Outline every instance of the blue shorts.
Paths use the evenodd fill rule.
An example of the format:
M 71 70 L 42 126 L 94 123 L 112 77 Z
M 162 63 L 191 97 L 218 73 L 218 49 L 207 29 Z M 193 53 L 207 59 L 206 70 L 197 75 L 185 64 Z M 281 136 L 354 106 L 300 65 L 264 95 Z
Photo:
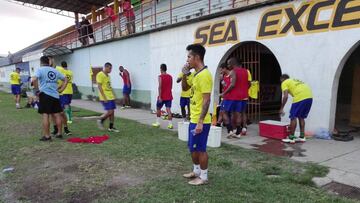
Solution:
M 116 109 L 116 107 L 115 100 L 108 100 L 107 102 L 101 101 L 102 104 L 104 108 L 104 110 L 109 111 L 107 110 L 112 110 Z
M 182 97 L 180 97 L 180 106 L 183 107 L 191 105 L 190 104 L 190 98 Z
M 20 95 L 21 93 L 21 86 L 19 85 L 13 85 L 15 84 L 11 85 L 11 90 L 12 94 L 16 95 Z
M 313 99 L 306 99 L 292 104 L 290 112 L 290 114 L 289 118 L 292 119 L 300 118 L 303 119 L 307 118 L 308 115 L 310 111 L 312 104 Z
M 63 94 L 65 95 L 60 95 L 60 103 L 62 108 L 64 109 L 65 105 L 70 105 L 72 100 L 72 94 Z
M 172 100 L 164 100 L 161 102 L 160 103 L 158 99 L 156 106 L 157 104 L 157 108 L 160 109 L 165 105 L 166 108 L 171 108 L 172 102 Z
M 190 123 L 188 133 L 188 147 L 190 152 L 206 152 L 207 142 L 211 124 L 203 124 L 203 131 L 199 134 L 194 135 L 192 131 L 195 130 L 197 124 L 193 123 Z
M 247 100 L 223 100 L 221 104 L 221 108 L 223 111 L 230 112 L 238 112 L 242 113 L 246 111 L 247 104 Z
M 125 85 L 123 87 L 123 94 L 130 95 L 131 93 L 131 86 Z

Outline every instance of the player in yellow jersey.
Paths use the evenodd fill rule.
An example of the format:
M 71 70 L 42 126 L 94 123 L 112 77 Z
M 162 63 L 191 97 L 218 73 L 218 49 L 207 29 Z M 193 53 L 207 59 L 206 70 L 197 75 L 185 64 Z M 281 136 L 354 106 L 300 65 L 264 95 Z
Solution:
M 60 98 L 61 105 L 64 110 L 65 115 L 67 120 L 67 123 L 71 124 L 72 122 L 72 112 L 70 104 L 71 104 L 73 92 L 72 82 L 73 80 L 73 73 L 72 71 L 68 69 L 67 63 L 64 60 L 61 64 L 62 68 L 61 72 L 68 80 L 67 86 L 66 86 L 65 90 L 61 93 Z
M 59 100 L 61 105 L 62 111 L 61 113 L 60 111 L 62 127 L 64 128 L 64 134 L 68 136 L 72 135 L 71 131 L 69 130 L 67 117 L 64 112 L 64 107 L 65 107 L 64 103 L 68 103 L 68 98 L 69 97 L 65 98 L 64 97 L 65 90 L 63 92 L 59 93 Z M 71 86 L 71 90 L 72 88 L 72 76 L 70 81 L 69 78 L 66 74 L 67 74 L 67 64 L 64 60 L 61 64 L 61 66 L 56 66 L 52 57 L 48 57 L 50 58 L 50 65 L 53 67 L 63 75 L 66 77 L 68 82 L 65 89 L 68 89 L 69 85 Z M 54 129 L 52 133 L 53 135 L 57 134 L 59 130 L 56 125 L 53 126 Z M 58 80 L 58 88 L 60 88 L 61 87 L 63 82 L 60 80 Z M 54 117 L 52 117 L 53 122 L 55 125 L 55 121 Z M 59 136 L 62 137 L 62 136 L 63 135 Z M 71 98 L 70 101 L 71 103 Z
M 189 120 L 190 118 L 190 99 L 191 91 L 190 89 L 186 91 L 183 90 L 181 91 L 180 104 L 182 116 L 184 120 Z M 190 86 L 193 77 L 193 73 L 189 72 L 186 78 L 188 80 L 186 81 Z M 180 73 L 178 76 L 177 81 L 175 82 L 179 83 L 182 81 L 184 73 Z M 186 108 L 187 107 L 188 112 L 186 115 Z
M 291 119 L 290 128 L 290 136 L 282 141 L 294 144 L 296 141 L 305 142 L 306 140 L 304 135 L 305 129 L 305 121 L 310 111 L 312 104 L 313 99 L 312 92 L 309 86 L 303 82 L 299 80 L 295 79 L 290 79 L 289 75 L 283 74 L 280 78 L 283 95 L 281 107 L 279 111 L 280 115 L 284 115 L 283 109 L 288 99 L 289 93 L 293 98 L 293 102 L 291 106 L 290 114 L 289 118 Z M 295 135 L 294 135 L 297 123 L 297 119 L 299 120 L 300 130 L 300 137 L 296 139 Z
M 20 103 L 21 85 L 20 72 L 20 68 L 17 67 L 10 75 L 10 77 L 11 91 L 14 96 L 15 101 L 16 105 L 17 110 L 18 109 L 22 108 L 20 107 Z
M 109 74 L 111 73 L 112 69 L 112 64 L 108 62 L 104 65 L 103 71 L 99 72 L 96 76 L 96 81 L 98 85 L 99 93 L 99 99 L 103 106 L 106 111 L 100 118 L 97 122 L 99 128 L 103 130 L 104 128 L 104 121 L 109 118 L 110 123 L 109 126 L 108 131 L 111 132 L 120 132 L 114 126 L 114 112 L 116 108 L 115 97 L 112 86 L 111 85 L 111 80 Z
M 182 81 L 182 87 L 184 91 L 191 89 L 191 93 L 190 110 L 191 112 L 189 130 L 188 148 L 191 153 L 193 164 L 193 171 L 183 175 L 186 178 L 195 178 L 188 183 L 194 185 L 202 185 L 208 183 L 208 155 L 206 151 L 207 141 L 211 125 L 211 118 L 208 111 L 210 103 L 210 99 L 213 85 L 212 75 L 203 61 L 206 50 L 201 44 L 192 44 L 185 49 L 188 51 L 187 62 L 188 65 L 183 68 L 184 77 Z M 192 81 L 191 88 L 186 81 L 186 76 L 190 69 L 194 69 L 195 71 Z

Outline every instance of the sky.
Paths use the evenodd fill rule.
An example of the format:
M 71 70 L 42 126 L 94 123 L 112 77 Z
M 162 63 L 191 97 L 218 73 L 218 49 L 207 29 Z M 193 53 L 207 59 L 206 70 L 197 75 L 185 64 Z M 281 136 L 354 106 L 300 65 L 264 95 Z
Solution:
M 8 2 L 4 0 L 0 0 L 0 55 L 7 55 L 8 51 L 14 53 L 45 38 L 70 26 L 74 25 L 74 19 L 38 10 L 13 3 Z

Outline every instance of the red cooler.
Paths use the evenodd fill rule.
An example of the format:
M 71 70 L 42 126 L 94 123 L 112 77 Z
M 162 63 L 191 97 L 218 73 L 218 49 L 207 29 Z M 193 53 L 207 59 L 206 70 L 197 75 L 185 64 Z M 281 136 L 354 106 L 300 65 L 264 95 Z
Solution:
M 260 136 L 267 137 L 267 138 L 280 139 L 280 140 L 286 138 L 289 134 L 288 128 L 289 124 L 287 123 L 276 121 L 271 120 L 268 120 L 264 121 L 260 121 L 259 124 L 259 132 Z

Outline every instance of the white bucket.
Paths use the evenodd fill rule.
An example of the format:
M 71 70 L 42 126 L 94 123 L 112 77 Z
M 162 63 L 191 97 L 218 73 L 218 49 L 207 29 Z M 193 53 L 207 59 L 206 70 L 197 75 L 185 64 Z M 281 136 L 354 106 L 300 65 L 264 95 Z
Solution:
M 222 129 L 221 127 L 211 126 L 208 138 L 207 145 L 207 146 L 212 147 L 220 147 L 221 145 L 221 139 Z
M 183 141 L 188 141 L 188 134 L 189 124 L 191 123 L 187 122 L 183 122 L 182 120 L 182 122 L 178 122 L 178 138 Z

